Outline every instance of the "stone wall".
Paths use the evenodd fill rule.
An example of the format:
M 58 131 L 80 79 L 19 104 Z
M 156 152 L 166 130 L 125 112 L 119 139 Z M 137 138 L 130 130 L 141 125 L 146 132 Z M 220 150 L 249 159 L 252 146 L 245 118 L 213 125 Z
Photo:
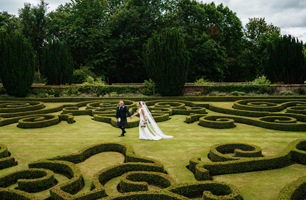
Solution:
M 270 87 L 274 87 L 276 88 L 276 92 L 285 91 L 290 91 L 295 92 L 300 88 L 302 88 L 306 90 L 306 84 L 291 84 L 285 85 L 271 84 Z

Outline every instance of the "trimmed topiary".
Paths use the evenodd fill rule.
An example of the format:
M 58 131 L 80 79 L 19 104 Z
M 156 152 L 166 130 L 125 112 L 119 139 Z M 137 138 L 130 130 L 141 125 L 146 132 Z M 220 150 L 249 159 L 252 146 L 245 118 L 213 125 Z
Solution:
M 34 61 L 34 52 L 30 42 L 23 36 L 18 33 L 12 32 L 9 34 L 0 31 L 0 78 L 7 93 L 9 96 L 23 97 L 27 95 L 30 89 L 33 82 L 34 72 L 35 68 Z
M 74 65 L 73 60 L 70 54 L 66 45 L 58 40 L 51 40 L 48 42 L 48 46 L 44 48 L 42 59 L 43 71 L 43 73 L 48 80 L 47 84 L 50 85 L 62 85 L 67 84 L 65 83 L 71 84 L 73 75 L 73 71 Z
M 171 29 L 167 28 L 162 30 L 160 34 L 155 34 L 152 38 L 148 40 L 148 43 L 144 45 L 144 50 L 143 55 L 145 67 L 148 75 L 155 83 L 155 86 L 157 90 L 161 95 L 168 96 L 178 95 L 182 92 L 184 85 L 187 80 L 189 61 L 190 60 L 188 51 L 186 48 L 183 37 L 179 30 L 175 28 Z

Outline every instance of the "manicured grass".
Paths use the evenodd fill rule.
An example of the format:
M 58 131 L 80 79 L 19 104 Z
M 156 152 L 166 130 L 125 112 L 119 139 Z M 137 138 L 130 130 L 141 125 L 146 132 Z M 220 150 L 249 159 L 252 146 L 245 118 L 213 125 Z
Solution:
M 136 155 L 145 156 L 156 159 L 162 162 L 170 176 L 178 183 L 191 182 L 196 181 L 193 174 L 185 167 L 189 164 L 189 159 L 200 156 L 202 160 L 209 161 L 207 157 L 210 146 L 220 143 L 231 142 L 238 142 L 252 144 L 262 147 L 264 156 L 271 156 L 279 153 L 293 140 L 305 138 L 306 132 L 297 132 L 279 131 L 261 128 L 253 126 L 236 123 L 237 127 L 230 129 L 217 129 L 205 128 L 198 125 L 198 121 L 192 124 L 184 124 L 185 116 L 179 115 L 174 115 L 169 121 L 158 123 L 158 124 L 165 134 L 174 136 L 174 138 L 157 141 L 151 141 L 139 140 L 138 128 L 127 129 L 126 137 L 118 138 L 121 130 L 113 127 L 109 124 L 95 121 L 93 121 L 91 116 L 75 116 L 76 123 L 72 124 L 65 122 L 50 127 L 35 129 L 25 129 L 17 128 L 15 124 L 0 127 L 0 143 L 6 145 L 19 164 L 17 166 L 6 169 L 0 170 L 0 176 L 8 173 L 27 168 L 27 164 L 37 160 L 70 153 L 75 152 L 89 145 L 108 142 L 121 142 L 133 145 Z M 296 164 L 281 169 L 235 174 L 215 176 L 214 180 L 221 181 L 233 184 L 239 188 L 244 200 L 253 200 L 262 199 L 271 200 L 276 198 L 280 190 L 287 184 L 306 174 L 306 167 L 302 165 Z M 118 164 L 123 162 L 124 158 L 121 154 L 112 152 L 105 152 L 91 157 L 82 163 L 76 164 L 82 172 L 85 182 L 85 187 L 81 192 L 85 192 L 90 190 L 92 176 L 97 172 L 106 167 Z M 109 195 L 114 195 L 118 194 L 116 188 L 120 178 L 115 178 L 106 184 L 106 190 Z M 49 191 L 45 191 L 34 194 L 41 198 L 49 198 Z M 224 106 L 230 108 L 233 102 L 214 102 L 215 105 Z M 45 103 L 47 109 L 62 104 Z M 67 180 L 65 176 L 57 175 L 57 179 L 61 182 Z M 222 114 L 213 112 L 208 110 L 208 114 Z M 149 189 L 157 189 L 153 187 Z

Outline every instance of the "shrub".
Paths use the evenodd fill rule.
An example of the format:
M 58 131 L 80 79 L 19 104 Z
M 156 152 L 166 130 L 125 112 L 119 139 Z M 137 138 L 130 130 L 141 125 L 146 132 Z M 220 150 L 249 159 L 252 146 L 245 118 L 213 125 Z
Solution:
M 276 88 L 267 86 L 268 85 L 262 85 L 264 86 L 260 86 L 257 92 L 257 93 L 262 94 L 267 93 L 268 94 L 272 94 L 276 92 Z
M 32 85 L 35 67 L 34 62 L 34 52 L 30 42 L 23 36 L 18 33 L 12 32 L 8 34 L 4 32 L 0 32 L 0 77 L 2 81 L 3 85 L 6 90 L 8 95 L 20 97 L 23 97 L 27 95 Z
M 65 83 L 71 84 L 72 80 L 73 70 L 74 64 L 71 56 L 66 45 L 58 40 L 51 40 L 47 43 L 49 44 L 44 48 L 42 58 L 42 69 L 44 75 L 47 79 L 47 84 L 50 85 L 58 85 L 67 84 Z
M 59 88 L 55 87 L 57 88 L 53 88 L 47 89 L 45 92 L 49 95 L 53 95 L 51 96 L 57 97 L 61 96 L 61 94 Z
M 303 88 L 298 88 L 297 93 L 300 95 L 305 95 L 306 94 L 306 90 Z
M 289 95 L 291 95 L 294 94 L 290 91 L 282 91 L 278 94 L 287 96 Z
M 132 93 L 140 89 L 139 88 L 138 86 L 116 86 L 108 85 L 106 86 L 97 86 L 97 87 L 95 91 L 98 96 L 103 96 L 101 95 L 109 94 L 113 92 L 117 92 L 115 93 L 120 94 Z
M 197 85 L 207 85 L 211 83 L 208 79 L 204 80 L 204 78 L 202 78 L 197 80 L 196 80 L 194 84 Z
M 271 81 L 266 78 L 267 77 L 263 75 L 259 77 L 252 81 L 253 84 L 261 85 L 264 84 L 268 85 L 271 84 Z
M 217 96 L 218 95 L 218 91 L 212 91 L 212 93 L 211 91 L 209 95 L 212 96 Z
M 189 53 L 186 48 L 183 37 L 177 28 L 171 29 L 167 28 L 162 30 L 161 34 L 154 34 L 152 38 L 149 39 L 147 44 L 144 44 L 144 50 L 143 55 L 145 67 L 148 75 L 155 82 L 157 91 L 162 95 L 172 96 L 177 95 L 181 93 L 184 87 L 185 83 L 187 79 L 189 63 Z
M 216 85 L 207 85 L 203 86 L 203 92 L 204 94 L 208 94 L 213 91 L 224 92 L 229 93 L 234 91 L 245 92 L 245 93 L 254 92 L 258 91 L 260 87 L 264 87 L 262 85 L 248 84 L 220 84 Z
M 184 96 L 200 96 L 203 94 L 200 92 L 194 92 L 190 93 L 184 93 Z
M 34 75 L 33 82 L 36 83 L 47 83 L 47 78 L 43 77 L 43 75 L 41 73 L 37 72 L 35 72 Z
M 155 95 L 155 84 L 150 78 L 148 82 L 148 80 L 145 80 L 143 84 L 146 86 L 148 87 L 141 88 L 139 91 L 141 93 L 145 95 Z
M 0 94 L 6 94 L 6 91 L 2 84 L 0 84 Z
M 241 96 L 245 95 L 245 92 L 234 91 L 229 94 L 236 96 Z
M 91 76 L 87 76 L 86 79 L 85 83 L 84 81 L 82 85 L 86 85 L 99 86 L 105 86 L 106 84 L 102 79 L 102 77 L 97 77 L 95 78 Z
M 78 86 L 74 86 L 72 87 L 68 87 L 65 92 L 66 94 L 70 95 L 75 94 L 73 95 L 78 95 L 82 93 L 79 91 L 79 87 Z
M 74 70 L 73 72 L 72 83 L 81 83 L 85 82 L 88 76 L 95 78 L 96 78 L 96 76 L 92 71 L 91 72 L 89 67 L 81 67 L 81 69 Z

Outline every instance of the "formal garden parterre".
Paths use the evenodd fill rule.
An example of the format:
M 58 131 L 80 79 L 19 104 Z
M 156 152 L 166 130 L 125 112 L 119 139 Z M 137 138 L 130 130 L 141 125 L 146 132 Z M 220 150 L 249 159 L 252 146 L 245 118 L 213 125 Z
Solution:
M 167 123 L 169 127 L 164 129 L 174 135 L 174 140 L 150 141 L 139 141 L 133 130 L 138 128 L 139 118 L 128 121 L 128 139 L 118 141 L 115 116 L 116 107 L 119 99 L 109 98 L 81 98 L 11 99 L 3 99 L 0 103 L 0 122 L 2 139 L 0 147 L 0 199 L 101 199 L 105 200 L 118 199 L 258 199 L 261 193 L 254 197 L 246 194 L 246 190 L 252 192 L 252 185 L 241 189 L 230 181 L 218 181 L 222 175 L 245 174 L 263 171 L 268 172 L 277 169 L 285 169 L 298 165 L 304 172 L 304 176 L 297 172 L 297 178 L 285 184 L 269 199 L 300 199 L 305 197 L 306 178 L 306 140 L 304 136 L 306 131 L 305 98 L 299 97 L 273 98 L 237 97 L 154 97 L 150 98 L 142 98 L 148 106 L 155 120 L 163 125 Z M 249 136 L 248 140 L 252 141 L 251 129 L 258 130 L 264 137 L 266 132 L 276 138 L 268 140 L 279 140 L 278 133 L 289 143 L 281 145 L 276 154 L 267 153 L 267 148 L 261 149 L 261 143 L 256 142 L 260 138 L 253 138 L 256 145 L 239 141 L 232 135 L 241 133 L 240 138 L 244 133 Z M 59 136 L 48 138 L 49 150 L 56 152 L 67 152 L 59 154 L 40 153 L 43 149 L 32 148 L 33 152 L 27 152 L 29 159 L 25 160 L 20 154 L 14 153 L 15 149 L 32 149 L 21 143 L 18 138 L 24 139 L 23 133 L 30 140 L 39 140 L 39 133 L 43 137 L 44 132 L 49 129 Z M 97 164 L 95 173 L 90 177 L 79 168 L 89 160 L 104 152 L 115 152 L 123 155 L 123 163 L 118 163 L 108 166 L 101 163 Z M 196 143 L 194 153 L 181 151 L 173 152 L 171 146 L 181 145 L 184 150 L 189 144 L 182 141 L 184 133 L 187 141 Z M 132 114 L 137 111 L 138 98 L 123 99 Z M 101 126 L 99 138 L 96 130 L 92 132 L 82 132 L 87 129 L 79 126 L 84 123 L 93 123 L 97 126 Z M 209 142 L 201 145 L 202 139 L 193 136 L 187 132 L 196 128 Z M 71 150 L 62 151 L 63 145 L 61 137 L 69 140 Z M 173 157 L 172 163 L 166 161 L 168 155 L 158 154 L 151 145 L 157 149 L 162 148 L 163 152 Z M 227 131 L 232 131 L 225 137 L 231 137 L 232 142 L 220 142 L 220 135 L 224 135 Z M 87 145 L 82 134 L 96 138 Z M 109 181 L 117 180 L 113 184 L 117 191 L 107 189 Z M 134 146 L 147 156 L 134 151 Z M 215 136 L 205 134 L 210 131 L 214 131 Z M 80 133 L 71 133 L 77 129 L 82 129 Z M 75 148 L 72 142 L 78 141 Z M 16 146 L 14 138 L 17 142 L 20 146 Z M 180 159 L 188 157 L 184 162 Z M 202 149 L 211 148 L 206 152 Z M 28 131 L 34 131 L 32 136 Z M 10 132 L 16 136 L 10 137 Z M 177 166 L 180 170 L 174 170 Z M 166 163 L 161 162 L 158 157 Z

